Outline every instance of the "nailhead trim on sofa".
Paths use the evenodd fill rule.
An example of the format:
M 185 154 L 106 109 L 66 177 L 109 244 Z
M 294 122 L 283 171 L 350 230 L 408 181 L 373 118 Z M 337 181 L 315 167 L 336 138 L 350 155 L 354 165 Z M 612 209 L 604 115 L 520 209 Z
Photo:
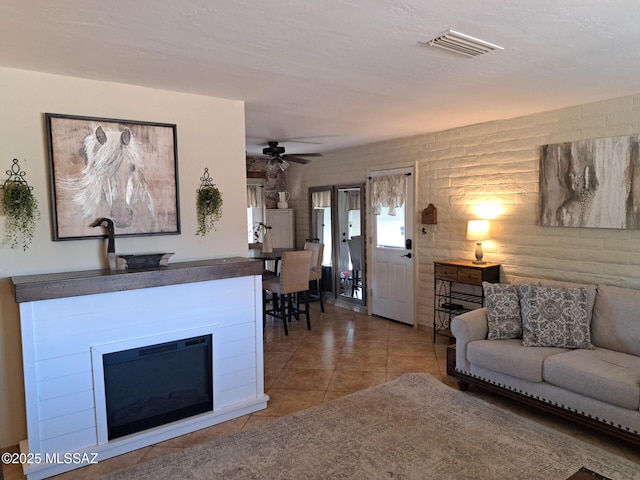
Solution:
M 455 367 L 454 376 L 460 382 L 464 382 L 473 384 L 477 386 L 518 400 L 523 400 L 512 395 L 505 395 L 506 390 L 521 397 L 529 398 L 528 404 L 565 417 L 598 429 L 636 444 L 640 444 L 640 431 L 626 427 L 609 420 L 595 417 L 590 414 L 562 405 L 539 396 L 535 396 L 523 391 L 468 372 L 464 372 Z M 489 386 L 493 388 L 486 388 Z

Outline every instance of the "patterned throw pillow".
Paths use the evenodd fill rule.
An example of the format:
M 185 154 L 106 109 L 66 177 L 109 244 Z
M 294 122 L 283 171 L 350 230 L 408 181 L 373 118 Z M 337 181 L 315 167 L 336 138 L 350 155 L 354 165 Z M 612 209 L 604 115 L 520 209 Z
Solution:
M 487 310 L 488 326 L 488 339 L 493 340 L 522 338 L 523 332 L 521 313 L 519 301 L 518 289 L 517 285 L 482 282 Z
M 571 348 L 592 348 L 590 334 L 590 324 L 587 313 L 587 289 L 583 287 L 571 288 L 556 288 L 528 285 L 519 285 L 520 302 L 523 322 L 523 346 L 541 346 Z

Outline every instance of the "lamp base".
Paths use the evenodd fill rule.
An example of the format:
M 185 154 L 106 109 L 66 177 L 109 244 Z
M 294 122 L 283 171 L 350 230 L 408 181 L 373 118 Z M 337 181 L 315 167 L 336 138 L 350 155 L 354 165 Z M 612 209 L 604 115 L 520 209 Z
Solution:
M 486 264 L 487 262 L 483 260 L 483 251 L 481 246 L 481 242 L 477 242 L 476 244 L 476 248 L 475 253 L 476 260 L 473 261 L 473 264 Z

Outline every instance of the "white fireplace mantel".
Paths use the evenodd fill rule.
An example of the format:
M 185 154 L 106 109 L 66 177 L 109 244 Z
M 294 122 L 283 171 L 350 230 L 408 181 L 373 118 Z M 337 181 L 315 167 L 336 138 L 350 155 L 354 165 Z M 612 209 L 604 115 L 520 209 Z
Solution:
M 167 267 L 113 272 L 104 270 L 12 277 L 15 297 L 20 306 L 28 440 L 21 443 L 21 450 L 35 461 L 24 467 L 28 480 L 38 480 L 81 467 L 87 463 L 64 460 L 102 460 L 266 408 L 268 398 L 264 392 L 263 368 L 261 262 L 237 257 L 231 258 L 171 264 Z M 95 375 L 92 369 L 92 349 L 109 344 L 150 339 L 150 343 L 159 336 L 187 336 L 194 331 L 211 332 L 213 339 L 213 411 L 106 442 L 99 438 L 99 408 L 104 399 L 96 399 Z

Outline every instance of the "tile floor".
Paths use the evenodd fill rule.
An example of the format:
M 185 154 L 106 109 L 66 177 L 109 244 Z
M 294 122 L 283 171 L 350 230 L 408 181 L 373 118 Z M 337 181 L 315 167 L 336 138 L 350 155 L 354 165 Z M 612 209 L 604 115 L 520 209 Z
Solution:
M 180 450 L 194 444 L 203 442 L 268 421 L 273 418 L 291 413 L 375 385 L 394 379 L 407 372 L 428 372 L 454 388 L 457 383 L 446 374 L 446 355 L 447 339 L 441 337 L 433 345 L 430 328 L 415 328 L 331 305 L 326 305 L 326 313 L 321 313 L 317 302 L 312 307 L 312 331 L 306 331 L 306 321 L 292 322 L 289 335 L 285 337 L 281 322 L 268 320 L 265 335 L 265 389 L 271 400 L 265 410 L 187 435 L 170 440 L 83 468 L 54 477 L 58 480 L 92 479 L 104 474 Z M 573 435 L 640 464 L 640 448 L 537 411 L 532 411 L 518 404 L 472 388 L 471 393 L 549 426 Z M 5 480 L 21 480 L 25 478 L 19 466 L 5 466 L 4 471 Z

